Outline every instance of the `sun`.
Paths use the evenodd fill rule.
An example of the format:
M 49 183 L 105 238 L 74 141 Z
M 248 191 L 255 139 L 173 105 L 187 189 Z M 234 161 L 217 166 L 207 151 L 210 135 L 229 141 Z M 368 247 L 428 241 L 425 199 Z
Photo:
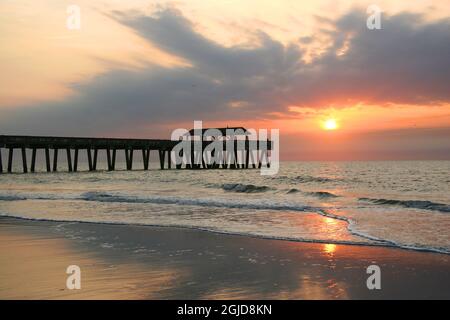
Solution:
M 323 122 L 323 129 L 328 130 L 336 130 L 338 127 L 337 121 L 335 119 L 331 118 L 326 120 Z

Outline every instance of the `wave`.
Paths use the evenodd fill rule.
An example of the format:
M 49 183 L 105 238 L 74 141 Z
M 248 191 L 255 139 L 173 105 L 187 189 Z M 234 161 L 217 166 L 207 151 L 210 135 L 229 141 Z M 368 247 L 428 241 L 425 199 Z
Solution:
M 15 201 L 26 200 L 26 197 L 15 195 L 9 195 L 5 194 L 7 195 L 0 195 L 0 201 Z
M 187 198 L 164 196 L 147 196 L 143 197 L 137 196 L 132 196 L 99 192 L 87 192 L 81 195 L 81 200 L 104 202 L 146 203 L 163 204 L 188 205 L 210 207 L 219 207 L 245 209 L 268 210 L 281 210 L 307 212 L 305 211 L 315 212 L 321 209 L 309 206 L 295 203 L 278 202 L 260 201 L 262 200 L 254 201 L 247 200 L 249 201 L 211 198 Z
M 76 195 L 70 194 L 61 195 L 57 194 L 48 194 L 36 193 L 32 193 L 30 194 L 15 195 L 9 194 L 0 194 L 0 201 L 21 201 L 30 199 L 31 200 L 76 200 L 80 198 Z
M 18 196 L 8 195 L 0 195 L 0 199 L 4 198 L 6 201 L 31 200 L 74 200 L 119 203 L 143 203 L 156 204 L 183 205 L 207 207 L 232 208 L 243 209 L 266 210 L 284 210 L 288 211 L 313 212 L 320 210 L 319 208 L 296 203 L 270 201 L 266 200 L 237 200 L 214 198 L 191 198 L 171 196 L 159 196 L 155 195 L 141 196 L 130 195 L 115 193 L 111 193 L 96 191 L 89 191 L 80 195 L 34 194 L 30 194 Z
M 352 234 L 361 238 L 375 242 L 374 245 L 379 245 L 384 246 L 401 248 L 410 250 L 435 252 L 439 253 L 450 254 L 448 250 L 441 248 L 413 246 L 406 244 L 402 244 L 391 240 L 379 238 L 357 230 L 357 222 L 345 216 L 333 214 L 322 208 L 296 204 L 292 203 L 278 203 L 262 202 L 236 201 L 213 199 L 192 199 L 172 197 L 154 197 L 156 196 L 142 198 L 138 197 L 130 197 L 98 192 L 89 192 L 84 194 L 85 200 L 92 201 L 119 202 L 129 202 L 148 203 L 169 204 L 190 205 L 212 207 L 220 207 L 246 209 L 267 210 L 279 210 L 303 212 L 311 212 L 329 218 L 343 221 L 347 223 L 347 230 Z M 291 239 L 280 237 L 276 237 L 276 239 L 292 240 L 301 241 L 305 241 L 305 239 Z M 219 230 L 208 230 L 213 232 L 226 233 Z M 253 234 L 246 234 L 250 236 L 256 236 Z
M 242 193 L 251 193 L 264 192 L 270 190 L 271 188 L 267 186 L 258 186 L 250 184 L 230 183 L 228 184 L 223 184 L 221 187 L 223 190 Z
M 212 198 L 192 198 L 169 196 L 158 196 L 154 195 L 146 196 L 136 196 L 127 194 L 111 193 L 94 191 L 76 195 L 70 194 L 56 194 L 52 195 L 38 194 L 33 194 L 16 196 L 8 194 L 0 195 L 0 199 L 4 199 L 7 201 L 13 201 L 31 199 L 68 200 L 107 202 L 140 203 L 146 203 L 176 205 L 208 207 L 231 208 L 257 210 L 274 210 L 315 213 L 330 218 L 345 221 L 349 232 L 354 235 L 375 242 L 379 245 L 424 251 L 429 251 L 450 254 L 450 252 L 447 248 L 435 247 L 424 247 L 400 243 L 391 240 L 378 238 L 359 230 L 356 221 L 346 216 L 332 214 L 324 208 L 308 206 L 302 204 L 283 201 L 277 202 L 265 200 L 247 199 L 243 200 Z M 290 239 L 280 236 L 273 239 L 280 239 L 298 241 L 304 241 L 319 242 L 314 239 Z M 23 218 L 20 216 L 0 213 L 0 215 Z M 220 229 L 208 230 L 221 233 L 228 233 Z M 104 223 L 107 221 L 78 221 L 81 222 L 89 222 Z M 384 199 L 376 199 L 360 198 L 363 200 L 371 200 L 375 201 Z M 333 240 L 326 240 L 327 243 L 333 243 Z M 135 222 L 131 222 L 123 224 L 136 224 Z M 248 236 L 259 236 L 254 234 L 248 234 Z M 263 235 L 260 236 L 264 238 L 271 238 Z M 44 219 L 35 219 L 38 220 L 46 220 Z
M 321 199 L 334 198 L 341 197 L 330 192 L 324 191 L 303 192 L 300 190 L 296 188 L 291 188 L 285 193 L 288 194 L 292 194 L 301 192 L 306 195 L 316 197 Z
M 299 182 L 306 183 L 314 182 L 323 183 L 328 182 L 339 181 L 338 179 L 334 179 L 325 177 L 315 176 L 296 176 L 298 177 L 294 177 L 293 179 Z
M 362 198 L 357 199 L 361 201 L 367 201 L 379 205 L 388 205 L 401 206 L 407 208 L 411 208 L 429 210 L 442 212 L 446 213 L 450 213 L 450 205 L 446 204 L 433 202 L 429 201 L 419 200 L 396 200 L 392 199 Z
M 320 176 L 300 175 L 298 176 L 292 176 L 294 177 L 286 176 L 279 176 L 271 178 L 273 179 L 278 179 L 283 181 L 287 181 L 293 183 L 326 183 L 343 181 L 343 179 L 337 178 L 332 178 Z
M 329 192 L 323 191 L 319 191 L 315 192 L 307 192 L 304 194 L 316 197 L 323 199 L 328 198 L 335 198 L 339 197 L 339 196 Z

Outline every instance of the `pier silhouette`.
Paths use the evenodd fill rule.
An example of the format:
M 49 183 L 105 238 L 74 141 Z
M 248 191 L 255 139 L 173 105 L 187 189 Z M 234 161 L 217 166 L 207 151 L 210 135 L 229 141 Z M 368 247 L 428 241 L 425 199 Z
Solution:
M 47 172 L 56 172 L 58 168 L 58 155 L 60 151 L 66 152 L 67 166 L 67 172 L 77 172 L 79 155 L 81 151 L 86 152 L 89 171 L 96 171 L 99 151 L 106 152 L 107 166 L 108 171 L 116 170 L 116 158 L 117 152 L 124 152 L 126 165 L 126 170 L 133 170 L 133 158 L 135 151 L 140 151 L 145 171 L 149 169 L 151 151 L 158 151 L 160 169 L 239 169 L 260 168 L 265 160 L 266 165 L 270 166 L 269 156 L 272 144 L 270 140 L 251 140 L 245 134 L 245 128 L 239 127 L 244 133 L 244 139 L 239 142 L 238 137 L 227 137 L 225 130 L 231 128 L 222 128 L 216 129 L 224 134 L 223 149 L 229 161 L 215 161 L 203 153 L 206 147 L 217 140 L 204 140 L 203 135 L 198 142 L 194 138 L 194 130 L 189 131 L 188 140 L 192 146 L 190 156 L 185 156 L 187 160 L 185 163 L 176 163 L 174 149 L 181 141 L 158 139 L 95 138 L 77 137 L 33 136 L 7 135 L 0 135 L 0 173 L 12 173 L 13 165 L 14 149 L 21 150 L 22 173 L 35 172 L 37 151 L 43 150 L 45 155 L 45 167 Z M 195 154 L 195 143 L 201 143 L 202 156 Z M 6 150 L 7 155 L 6 170 L 4 170 L 2 149 Z M 31 163 L 28 167 L 27 149 L 31 150 Z M 178 154 L 183 157 L 183 150 Z M 203 129 L 202 134 L 208 129 Z M 242 156 L 238 156 L 239 152 Z

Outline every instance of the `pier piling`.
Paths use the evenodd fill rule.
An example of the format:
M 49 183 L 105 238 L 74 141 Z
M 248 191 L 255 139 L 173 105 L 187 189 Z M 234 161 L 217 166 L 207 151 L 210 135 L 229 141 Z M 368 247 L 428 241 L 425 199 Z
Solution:
M 92 166 L 92 170 L 95 171 L 97 170 L 97 164 L 98 154 L 98 150 L 96 147 L 94 150 L 93 162 Z
M 112 166 L 111 155 L 111 151 L 108 147 L 106 150 L 107 160 L 108 171 L 112 171 Z
M 56 172 L 57 171 L 58 157 L 58 148 L 54 148 L 53 157 L 53 172 Z
M 22 158 L 23 170 L 24 173 L 27 173 L 28 171 L 27 165 L 26 150 L 23 146 L 21 149 Z
M 171 152 L 169 149 L 167 152 L 167 161 L 168 169 L 171 169 Z
M 113 149 L 112 156 L 112 170 L 115 170 L 116 154 L 116 149 Z
M 71 152 L 70 148 L 66 148 L 67 160 L 68 167 L 68 171 L 71 172 L 73 171 L 72 165 Z
M 88 165 L 89 171 L 92 171 L 93 170 L 92 159 L 91 149 L 89 148 L 86 149 L 88 160 Z
M 12 168 L 13 154 L 14 150 L 11 146 L 9 149 L 8 162 L 8 173 L 11 173 L 12 172 Z
M 50 169 L 50 153 L 49 148 L 45 148 L 46 165 L 46 167 L 47 172 L 48 172 L 52 171 Z
M 142 149 L 142 153 L 144 168 L 144 170 L 148 170 L 149 168 L 149 162 L 150 150 Z
M 35 148 L 33 148 L 32 151 L 31 165 L 30 169 L 33 174 L 35 171 L 36 155 L 37 149 Z
M 126 169 L 128 170 L 132 170 L 133 159 L 133 155 L 134 151 L 133 148 L 129 148 L 131 149 L 125 149 L 126 165 Z
M 163 150 L 159 150 L 159 155 L 160 165 L 160 169 L 163 170 L 164 168 L 165 156 L 165 152 Z
M 76 172 L 77 172 L 78 168 L 78 155 L 79 149 L 77 148 L 75 148 L 74 152 L 74 156 L 73 171 Z

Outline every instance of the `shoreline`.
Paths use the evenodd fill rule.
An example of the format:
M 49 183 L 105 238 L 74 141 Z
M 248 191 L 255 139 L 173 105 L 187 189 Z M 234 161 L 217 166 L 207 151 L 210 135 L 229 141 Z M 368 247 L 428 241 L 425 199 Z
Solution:
M 360 237 L 377 242 L 365 242 L 330 240 L 312 239 L 303 239 L 262 235 L 223 231 L 193 226 L 173 225 L 132 224 L 116 222 L 98 222 L 82 221 L 60 220 L 40 219 L 2 215 L 0 218 L 0 225 L 3 218 L 21 221 L 56 223 L 67 223 L 88 224 L 111 226 L 147 227 L 152 228 L 165 228 L 179 230 L 190 230 L 228 236 L 245 237 L 265 240 L 282 241 L 317 244 L 327 244 L 355 246 L 380 247 L 390 249 L 397 249 L 417 252 L 430 253 L 450 256 L 450 252 L 437 249 L 416 247 L 402 246 L 388 240 L 382 240 L 374 237 L 355 234 Z M 346 219 L 340 217 L 334 219 L 345 221 L 350 227 L 350 222 Z M 325 217 L 329 217 L 328 215 L 324 215 Z M 350 233 L 354 233 L 353 231 L 349 231 Z
M 69 222 L 37 221 L 0 217 L 0 279 L 0 299 L 450 299 L 450 259 L 449 255 L 384 247 L 284 241 L 206 232 L 192 229 Z M 68 290 L 65 286 L 67 265 L 79 265 L 82 271 L 82 290 Z M 373 264 L 379 265 L 382 271 L 382 290 L 368 290 L 366 284 L 367 277 L 366 268 Z

